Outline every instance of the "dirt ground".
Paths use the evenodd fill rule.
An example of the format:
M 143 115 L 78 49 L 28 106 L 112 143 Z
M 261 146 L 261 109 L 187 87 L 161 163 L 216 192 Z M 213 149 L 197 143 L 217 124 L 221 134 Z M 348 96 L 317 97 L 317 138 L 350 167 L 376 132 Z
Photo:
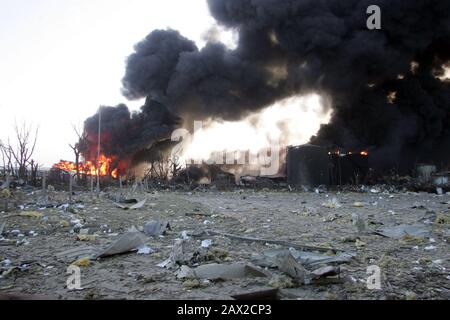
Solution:
M 231 299 L 232 295 L 268 289 L 279 288 L 279 299 L 450 299 L 450 252 L 448 242 L 450 238 L 450 196 L 424 193 L 391 193 L 375 190 L 363 193 L 331 193 L 237 190 L 224 192 L 214 191 L 177 192 L 171 191 L 138 192 L 126 191 L 124 197 L 148 200 L 142 209 L 125 211 L 115 205 L 113 200 L 121 193 L 118 189 L 102 193 L 99 199 L 87 193 L 77 193 L 72 199 L 75 203 L 67 207 L 43 208 L 38 203 L 43 197 L 40 191 L 15 193 L 15 201 L 21 208 L 0 214 L 0 225 L 5 222 L 0 248 L 0 293 L 23 293 L 58 299 Z M 297 244 L 330 248 L 356 254 L 352 261 L 340 265 L 339 281 L 305 285 L 297 285 L 276 268 L 268 268 L 269 277 L 235 279 L 223 281 L 201 281 L 193 283 L 176 277 L 177 268 L 167 269 L 156 266 L 170 256 L 175 240 L 181 237 L 183 231 L 196 231 L 210 230 L 248 237 L 287 241 Z M 165 235 L 154 238 L 145 236 L 145 244 L 156 252 L 148 254 L 128 253 L 90 261 L 89 265 L 81 267 L 81 290 L 67 290 L 67 267 L 73 262 L 57 254 L 67 250 L 85 247 L 102 248 L 113 242 L 122 234 L 134 226 L 138 230 L 151 220 L 168 220 L 172 229 Z M 187 242 L 187 253 L 192 254 L 200 247 L 202 240 L 211 239 L 213 244 L 207 249 L 210 259 L 199 264 L 215 262 L 229 264 L 235 262 L 252 263 L 252 256 L 278 245 L 261 242 L 249 242 L 222 236 L 191 237 Z M 407 224 L 411 225 L 423 222 L 432 230 L 429 237 L 405 237 L 394 239 L 377 235 L 372 231 L 385 227 Z M 381 268 L 381 290 L 372 290 L 367 288 L 367 267 L 375 264 Z M 78 240 L 71 224 L 75 218 L 95 236 L 83 241 Z M 48 194 L 49 202 L 59 205 L 69 202 L 68 193 L 55 191 Z M 352 213 L 358 214 L 367 226 L 365 231 L 358 231 L 352 220 Z

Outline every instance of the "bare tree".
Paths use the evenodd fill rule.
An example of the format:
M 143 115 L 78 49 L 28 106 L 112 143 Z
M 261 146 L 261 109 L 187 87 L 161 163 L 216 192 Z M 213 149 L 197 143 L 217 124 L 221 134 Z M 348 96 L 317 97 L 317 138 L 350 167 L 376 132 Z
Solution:
M 32 185 L 36 186 L 37 182 L 37 175 L 39 167 L 39 165 L 33 158 L 29 163 L 31 167 L 31 179 Z
M 9 167 L 8 166 L 6 153 L 7 149 L 4 145 L 2 141 L 0 139 L 0 151 L 2 155 L 2 174 L 6 174 L 6 171 L 7 173 Z
M 145 178 L 148 179 L 159 181 L 167 181 L 170 174 L 170 170 L 172 169 L 172 164 L 169 158 L 164 156 L 163 155 L 159 153 L 159 154 L 154 156 L 152 160 L 149 164 L 149 168 L 146 174 L 145 173 Z
M 75 145 L 69 144 L 70 147 L 73 151 L 75 156 L 76 174 L 77 181 L 81 180 L 80 179 L 80 174 L 79 167 L 81 152 L 81 147 L 85 144 L 86 140 L 86 133 L 84 130 L 81 134 L 80 132 L 82 132 L 74 125 L 73 124 L 73 128 L 78 137 L 78 141 Z
M 178 156 L 173 156 L 172 159 L 170 159 L 172 170 L 171 175 L 172 177 L 176 177 L 179 173 L 181 171 L 182 167 L 180 163 L 179 158 Z
M 24 121 L 20 127 L 15 123 L 15 132 L 17 141 L 15 146 L 12 146 L 10 142 L 8 145 L 9 153 L 11 154 L 14 161 L 18 168 L 17 174 L 19 178 L 26 179 L 27 175 L 27 167 L 30 162 L 32 156 L 34 152 L 37 140 L 38 134 L 38 126 L 34 131 L 32 125 L 28 125 Z

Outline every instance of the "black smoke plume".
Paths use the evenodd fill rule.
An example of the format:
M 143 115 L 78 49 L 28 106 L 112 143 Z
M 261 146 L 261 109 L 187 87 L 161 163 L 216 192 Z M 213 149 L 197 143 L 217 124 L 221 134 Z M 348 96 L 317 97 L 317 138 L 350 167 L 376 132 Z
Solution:
M 122 104 L 115 107 L 104 106 L 100 108 L 101 116 L 101 152 L 108 157 L 114 157 L 118 162 L 112 164 L 112 168 L 118 168 L 123 171 L 128 167 L 135 165 L 145 160 L 151 161 L 151 155 L 158 151 L 167 149 L 171 144 L 169 143 L 172 132 L 181 125 L 181 119 L 173 115 L 161 104 L 148 98 L 145 104 L 139 112 L 130 112 L 126 105 Z M 82 153 L 85 158 L 90 160 L 97 159 L 99 113 L 85 120 L 84 127 L 86 140 L 79 144 Z
M 382 167 L 409 166 L 419 161 L 450 159 L 450 83 L 435 78 L 443 72 L 442 65 L 450 60 L 450 0 L 207 0 L 211 13 L 220 25 L 239 32 L 238 47 L 233 51 L 219 43 L 208 43 L 200 50 L 194 43 L 173 30 L 155 30 L 136 46 L 135 51 L 128 59 L 123 85 L 124 96 L 133 99 L 147 97 L 166 106 L 169 113 L 188 119 L 220 118 L 227 120 L 236 120 L 286 97 L 316 92 L 332 100 L 333 115 L 331 122 L 322 128 L 312 142 L 323 145 L 350 148 L 370 148 L 375 165 Z M 119 145 L 120 153 L 135 152 L 143 142 L 153 141 L 155 133 L 166 130 L 169 126 L 138 119 L 150 116 L 152 110 L 143 110 L 143 114 L 131 116 L 139 123 L 130 134 L 127 129 L 122 137 L 122 121 L 130 127 L 129 115 L 122 106 L 116 110 L 120 117 L 111 116 L 111 123 L 126 146 Z M 371 5 L 378 5 L 382 12 L 382 30 L 368 30 L 366 9 Z M 394 100 L 386 98 L 395 91 Z M 302 119 L 298 119 L 298 125 L 302 126 Z

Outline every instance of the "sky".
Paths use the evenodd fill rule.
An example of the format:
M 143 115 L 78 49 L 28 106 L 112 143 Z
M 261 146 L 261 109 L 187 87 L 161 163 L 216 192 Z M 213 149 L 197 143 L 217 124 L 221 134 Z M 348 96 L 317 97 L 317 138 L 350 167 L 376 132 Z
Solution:
M 186 37 L 196 42 L 200 48 L 205 44 L 201 37 L 214 25 L 214 20 L 210 15 L 205 0 L 4 0 L 0 0 L 0 118 L 0 140 L 5 142 L 10 138 L 13 142 L 14 134 L 14 124 L 24 122 L 39 127 L 39 135 L 34 158 L 46 168 L 62 159 L 73 160 L 73 152 L 68 145 L 78 140 L 72 126 L 81 128 L 84 120 L 95 113 L 100 105 L 115 105 L 125 102 L 132 110 L 136 110 L 142 105 L 142 101 L 129 101 L 121 95 L 121 80 L 124 75 L 126 57 L 133 52 L 133 46 L 153 30 L 170 28 L 178 30 Z M 231 38 L 224 33 L 224 42 Z

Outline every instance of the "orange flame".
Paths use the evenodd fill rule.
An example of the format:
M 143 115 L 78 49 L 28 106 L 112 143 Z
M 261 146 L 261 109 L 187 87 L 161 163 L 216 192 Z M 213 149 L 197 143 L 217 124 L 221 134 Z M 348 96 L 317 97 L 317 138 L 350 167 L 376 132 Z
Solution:
M 111 172 L 111 176 L 115 179 L 119 178 L 118 177 L 118 169 L 117 168 L 115 169 Z
M 98 160 L 99 166 L 98 170 L 95 161 L 87 161 L 83 163 L 79 163 L 78 168 L 79 174 L 85 174 L 89 176 L 97 176 L 97 174 L 100 176 L 108 176 L 109 174 L 114 178 L 118 178 L 118 168 L 112 170 L 111 165 L 113 161 L 113 158 L 109 158 L 101 154 L 99 161 Z M 68 161 L 61 161 L 53 166 L 54 169 L 57 169 L 72 173 L 76 172 L 77 167 L 75 163 Z

